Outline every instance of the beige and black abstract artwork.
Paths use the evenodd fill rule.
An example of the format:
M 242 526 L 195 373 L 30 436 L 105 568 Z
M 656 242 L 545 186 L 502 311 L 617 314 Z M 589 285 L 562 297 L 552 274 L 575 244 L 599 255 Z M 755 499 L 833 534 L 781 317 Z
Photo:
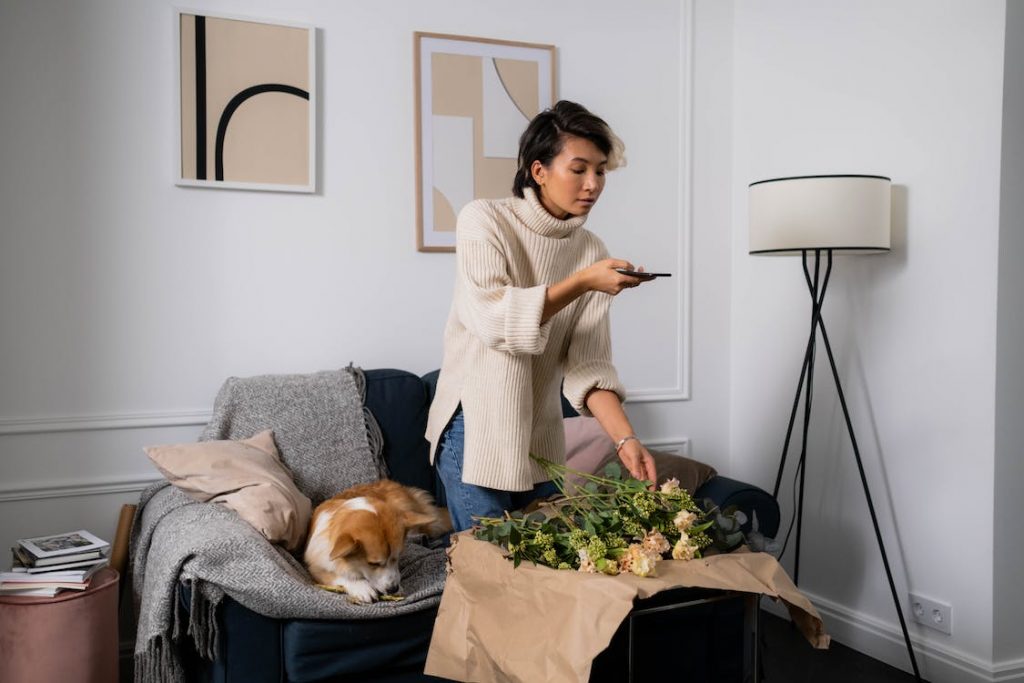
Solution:
M 450 251 L 454 249 L 454 233 L 457 214 L 466 203 L 477 198 L 495 198 L 509 195 L 517 163 L 519 137 L 533 116 L 552 104 L 554 98 L 553 47 L 430 34 L 416 34 L 418 63 L 418 194 L 420 198 L 418 244 L 420 251 Z
M 314 77 L 313 28 L 183 13 L 179 16 L 180 54 L 180 184 L 312 192 L 314 188 L 314 137 L 312 87 Z

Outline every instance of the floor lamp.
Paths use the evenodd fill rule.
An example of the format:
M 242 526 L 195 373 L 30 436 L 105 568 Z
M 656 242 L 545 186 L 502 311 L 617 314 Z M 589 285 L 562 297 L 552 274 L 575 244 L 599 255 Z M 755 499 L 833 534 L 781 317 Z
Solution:
M 749 188 L 749 248 L 751 254 L 800 255 L 811 302 L 811 324 L 796 393 L 786 434 L 773 494 L 778 496 L 801 396 L 804 400 L 800 454 L 797 466 L 799 492 L 796 513 L 796 531 L 794 583 L 798 585 L 806 459 L 818 333 L 824 344 L 855 457 L 880 552 L 916 680 L 921 679 L 883 541 L 849 412 L 823 319 L 821 310 L 832 268 L 833 253 L 885 253 L 890 249 L 890 217 L 891 181 L 888 177 L 865 175 L 821 175 L 770 179 L 752 183 Z

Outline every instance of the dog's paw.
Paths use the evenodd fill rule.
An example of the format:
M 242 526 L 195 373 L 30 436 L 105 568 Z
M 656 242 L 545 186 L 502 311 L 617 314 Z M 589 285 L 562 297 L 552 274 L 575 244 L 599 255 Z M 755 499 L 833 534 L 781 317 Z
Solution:
M 354 582 L 345 582 L 342 586 L 347 594 L 350 601 L 360 604 L 368 604 L 376 601 L 378 597 L 378 593 L 367 581 L 356 581 Z

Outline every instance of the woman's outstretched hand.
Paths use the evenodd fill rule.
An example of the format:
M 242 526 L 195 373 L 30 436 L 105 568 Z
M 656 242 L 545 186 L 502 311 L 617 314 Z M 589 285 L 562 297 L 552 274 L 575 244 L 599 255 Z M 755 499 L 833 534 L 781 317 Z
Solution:
M 639 440 L 632 439 L 624 443 L 617 454 L 631 476 L 636 479 L 649 481 L 657 485 L 657 474 L 654 459 L 647 449 Z
M 627 275 L 617 272 L 615 268 L 621 268 L 643 272 L 643 267 L 635 269 L 630 262 L 620 259 L 609 258 L 597 262 L 578 273 L 587 290 L 599 291 L 615 296 L 624 289 L 635 287 L 648 280 L 641 278 Z

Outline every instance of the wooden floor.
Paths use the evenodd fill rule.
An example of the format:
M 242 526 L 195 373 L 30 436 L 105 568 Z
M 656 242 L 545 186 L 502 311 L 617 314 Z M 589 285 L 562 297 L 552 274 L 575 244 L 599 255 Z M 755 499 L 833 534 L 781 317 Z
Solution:
M 789 622 L 772 614 L 762 611 L 762 639 L 763 683 L 914 683 L 914 676 L 833 641 L 828 650 L 815 650 Z

